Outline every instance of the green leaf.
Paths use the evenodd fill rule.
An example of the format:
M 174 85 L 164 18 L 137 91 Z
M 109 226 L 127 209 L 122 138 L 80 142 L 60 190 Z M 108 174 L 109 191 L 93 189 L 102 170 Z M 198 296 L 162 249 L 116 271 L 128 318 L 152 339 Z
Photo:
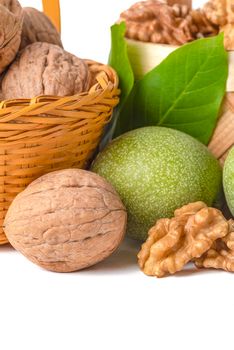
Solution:
M 123 107 L 118 120 L 116 130 L 116 135 L 140 127 L 152 125 L 158 125 L 177 129 L 189 134 L 206 144 L 208 143 L 216 124 L 220 108 L 226 89 L 226 82 L 228 74 L 228 57 L 223 45 L 223 34 L 214 37 L 197 40 L 179 48 L 172 53 L 159 65 L 137 82 Z
M 128 56 L 127 49 L 127 45 L 125 40 L 125 36 L 126 26 L 125 22 L 121 22 L 120 24 L 116 24 L 111 27 L 111 50 L 109 56 L 108 64 L 115 69 L 118 75 L 119 79 L 119 86 L 121 91 L 120 102 L 114 110 L 111 123 L 109 123 L 106 129 L 100 145 L 101 150 L 113 137 L 116 128 L 116 124 L 118 120 L 120 111 L 125 103 L 133 87 L 134 83 L 134 76 L 130 62 Z
M 120 103 L 117 109 L 121 109 L 122 105 L 125 103 L 126 99 L 131 91 L 134 83 L 134 77 L 131 65 L 128 57 L 127 48 L 126 42 L 124 38 L 126 29 L 126 25 L 123 21 L 119 24 L 116 24 L 111 27 L 111 49 L 109 57 L 109 62 L 108 60 L 109 65 L 115 69 L 119 77 L 120 82 L 121 96 Z

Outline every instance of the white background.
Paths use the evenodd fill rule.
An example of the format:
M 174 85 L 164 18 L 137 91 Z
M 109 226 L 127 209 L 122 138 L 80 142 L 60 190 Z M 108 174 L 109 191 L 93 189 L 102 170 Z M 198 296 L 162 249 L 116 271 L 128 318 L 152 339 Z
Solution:
M 35 266 L 8 246 L 0 247 L 0 350 L 52 350 L 56 349 L 79 350 L 156 349 L 160 350 L 175 349 L 185 350 L 206 349 L 233 349 L 233 325 L 232 316 L 234 308 L 234 275 L 230 273 L 211 271 L 198 271 L 191 268 L 172 277 L 161 279 L 147 277 L 139 271 L 136 262 L 136 255 L 140 245 L 127 239 L 117 252 L 107 260 L 87 270 L 71 274 L 62 274 L 50 273 Z M 118 18 L 118 14 L 133 2 L 128 0 L 109 0 L 89 1 L 61 0 L 62 16 L 62 35 L 65 48 L 79 56 L 106 62 L 109 49 L 109 26 Z M 22 5 L 31 5 L 40 8 L 40 1 L 29 1 L 21 1 Z

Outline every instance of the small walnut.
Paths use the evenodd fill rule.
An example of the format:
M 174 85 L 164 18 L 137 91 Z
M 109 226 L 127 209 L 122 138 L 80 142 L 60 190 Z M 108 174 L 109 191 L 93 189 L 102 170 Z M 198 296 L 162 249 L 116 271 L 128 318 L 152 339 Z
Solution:
M 228 234 L 224 237 L 215 241 L 210 249 L 206 252 L 199 258 L 194 260 L 196 266 L 199 268 L 205 267 L 206 268 L 222 269 L 227 271 L 234 272 L 234 220 L 229 220 L 229 230 Z
M 67 169 L 45 175 L 31 183 L 26 189 L 15 198 L 9 209 L 4 222 L 4 230 L 11 244 L 31 261 L 48 270 L 60 272 L 67 272 L 82 269 L 97 263 L 110 255 L 119 245 L 124 235 L 126 226 L 126 211 L 117 193 L 109 183 L 97 174 L 88 171 L 76 169 Z
M 88 90 L 90 83 L 90 73 L 87 65 L 85 61 L 65 51 L 57 45 L 46 43 L 37 42 L 27 46 L 17 57 L 10 67 L 3 79 L 2 84 L 2 93 L 4 99 L 31 98 L 40 95 L 49 95 L 64 96 L 73 95 Z
M 158 220 L 155 226 L 150 229 L 148 238 L 142 246 L 141 250 L 138 255 L 139 266 L 145 274 L 162 277 L 169 273 L 172 274 L 182 269 L 185 264 L 194 258 L 199 257 L 210 248 L 216 239 L 224 237 L 228 231 L 228 223 L 220 211 L 214 208 L 209 208 L 201 201 L 196 203 L 192 203 L 175 211 L 175 216 L 171 219 L 162 219 Z
M 1 19 L 0 26 L 0 73 L 2 73 L 5 69 L 14 59 L 18 51 L 20 45 L 23 20 L 23 12 L 21 6 L 17 0 L 0 0 L 0 15 Z
M 20 49 L 26 48 L 24 47 L 35 42 L 45 42 L 57 45 L 63 47 L 61 40 L 60 35 L 55 27 L 48 17 L 43 13 L 34 8 L 27 7 L 23 8 L 23 12 L 24 18 L 22 32 Z
M 209 21 L 201 10 L 191 10 L 189 5 L 177 4 L 170 6 L 164 1 L 156 0 L 148 0 L 136 3 L 120 15 L 120 21 L 125 21 L 127 26 L 126 37 L 133 39 L 147 42 L 160 43 L 174 45 L 180 45 L 198 38 L 205 36 L 216 35 L 219 29 Z

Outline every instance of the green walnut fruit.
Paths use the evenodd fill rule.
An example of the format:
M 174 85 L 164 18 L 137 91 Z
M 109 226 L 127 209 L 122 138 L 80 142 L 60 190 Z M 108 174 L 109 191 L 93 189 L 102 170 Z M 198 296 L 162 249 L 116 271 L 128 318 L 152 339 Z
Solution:
M 229 153 L 227 157 L 224 165 L 223 176 L 223 183 L 224 191 L 227 203 L 232 215 L 234 215 L 234 146 Z
M 159 218 L 172 216 L 175 209 L 188 203 L 201 200 L 211 205 L 220 189 L 221 179 L 221 169 L 218 162 L 211 154 L 205 146 L 190 136 L 174 129 L 153 126 L 134 130 L 122 135 L 111 142 L 97 157 L 91 169 L 105 178 L 115 187 L 127 209 L 128 217 L 127 233 L 134 238 L 142 240 L 146 239 L 148 230 Z

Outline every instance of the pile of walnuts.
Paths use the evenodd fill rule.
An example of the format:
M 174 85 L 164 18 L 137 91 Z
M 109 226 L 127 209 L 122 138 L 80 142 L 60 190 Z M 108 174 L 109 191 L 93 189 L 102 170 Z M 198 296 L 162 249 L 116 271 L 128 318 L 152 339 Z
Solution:
M 0 48 L 1 100 L 25 98 L 32 98 L 39 95 L 47 95 L 66 96 L 90 90 L 91 76 L 88 66 L 85 61 L 65 51 L 63 48 L 60 35 L 48 17 L 41 12 L 33 8 L 22 8 L 18 0 L 0 0 L 0 9 L 1 19 L 0 26 L 1 34 L 0 38 L 1 42 Z
M 188 262 L 193 261 L 197 267 L 223 269 L 227 271 L 234 271 L 234 220 L 227 221 L 218 209 L 207 207 L 205 203 L 201 202 L 194 202 L 176 210 L 172 219 L 161 219 L 150 229 L 148 238 L 142 246 L 141 250 L 138 255 L 138 259 L 139 265 L 145 274 L 153 276 L 162 277 L 168 274 L 172 274 L 183 269 Z
M 207 37 L 216 35 L 222 30 L 225 34 L 225 47 L 229 50 L 234 50 L 234 7 L 233 0 L 210 0 L 203 8 L 194 10 L 189 5 L 190 1 L 147 0 L 138 2 L 133 5 L 127 10 L 121 13 L 119 21 L 125 21 L 127 26 L 126 33 L 126 37 L 136 40 L 147 42 L 175 45 L 181 45 L 196 39 L 203 37 Z

